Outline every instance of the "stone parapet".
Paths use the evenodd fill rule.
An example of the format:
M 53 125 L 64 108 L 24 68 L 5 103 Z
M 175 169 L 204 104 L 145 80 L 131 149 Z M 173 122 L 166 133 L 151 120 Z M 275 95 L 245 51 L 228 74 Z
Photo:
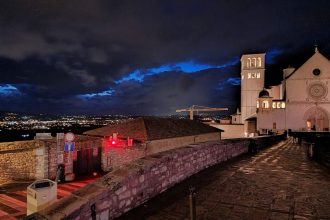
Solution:
M 40 212 L 27 217 L 26 219 L 88 219 L 94 216 L 98 219 L 112 219 L 119 216 L 169 188 L 192 175 L 208 167 L 248 152 L 251 140 L 261 149 L 261 148 L 274 144 L 284 138 L 283 136 L 270 136 L 254 139 L 232 139 L 193 144 L 141 158 L 123 166 L 115 169 L 95 182 L 84 187 L 78 190 L 71 195 L 58 201 L 50 207 Z
M 18 151 L 24 150 L 33 149 L 40 147 L 43 147 L 44 145 L 42 142 L 34 140 L 30 140 L 32 141 L 22 141 L 8 142 L 4 142 L 0 143 L 0 151 L 1 155 L 2 153 Z

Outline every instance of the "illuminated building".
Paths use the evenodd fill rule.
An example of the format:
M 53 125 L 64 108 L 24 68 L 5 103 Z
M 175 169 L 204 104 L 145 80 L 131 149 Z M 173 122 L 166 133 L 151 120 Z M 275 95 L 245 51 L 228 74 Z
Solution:
M 241 119 L 244 126 L 244 131 L 248 133 L 254 133 L 256 129 L 256 110 L 257 106 L 256 99 L 260 91 L 264 88 L 265 68 L 265 53 L 260 54 L 253 54 L 243 55 L 241 58 Z
M 275 132 L 284 131 L 290 129 L 296 131 L 329 131 L 330 94 L 328 93 L 330 85 L 330 61 L 324 56 L 315 47 L 315 53 L 301 66 L 297 69 L 290 67 L 283 70 L 283 79 L 281 84 L 274 86 L 269 89 L 261 91 L 257 99 L 257 130 L 261 133 Z
M 257 134 L 266 134 L 270 132 L 282 132 L 289 129 L 296 131 L 329 131 L 330 121 L 330 96 L 328 92 L 330 88 L 330 61 L 324 56 L 315 47 L 315 53 L 300 67 L 296 69 L 289 67 L 283 70 L 283 78 L 280 84 L 266 88 L 264 84 L 265 72 L 265 54 L 251 54 L 243 55 L 241 59 L 241 112 L 237 111 L 237 113 L 232 115 L 232 124 L 243 124 L 245 136 L 253 136 Z M 237 133 L 238 137 L 241 134 Z
M 107 146 L 111 147 L 112 137 L 115 133 L 119 144 L 127 141 L 128 138 L 133 139 L 134 141 L 133 147 L 141 146 L 146 150 L 146 154 L 151 154 L 179 147 L 198 142 L 221 140 L 221 134 L 222 130 L 204 124 L 200 122 L 184 119 L 149 117 L 141 117 L 116 124 L 112 124 L 104 127 L 84 132 L 85 135 L 103 137 Z

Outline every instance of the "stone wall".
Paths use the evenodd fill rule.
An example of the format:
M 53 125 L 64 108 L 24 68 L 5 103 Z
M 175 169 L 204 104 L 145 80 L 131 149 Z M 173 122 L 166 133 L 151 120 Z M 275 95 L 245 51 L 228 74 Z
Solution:
M 39 165 L 44 162 L 44 156 L 41 154 L 44 147 L 43 143 L 38 141 L 18 141 L 14 142 L 10 142 L 0 143 L 0 184 L 10 181 L 21 180 L 32 180 L 43 174 L 43 168 Z
M 44 140 L 20 141 L 0 143 L 0 184 L 2 184 L 11 181 L 20 180 L 24 180 L 26 181 L 46 178 L 51 179 L 55 179 L 58 165 L 65 163 L 65 158 L 63 151 L 64 143 L 63 139 L 58 140 L 54 139 Z M 92 148 L 102 148 L 102 139 L 100 138 L 83 136 L 78 135 L 75 144 L 75 151 Z M 73 159 L 70 160 L 71 166 L 73 166 Z M 60 161 L 59 158 L 63 158 Z
M 213 123 L 209 123 L 208 125 L 224 130 L 221 135 L 222 137 L 222 139 L 235 138 L 240 138 L 244 137 L 244 125 L 242 124 L 223 124 Z
M 45 153 L 45 170 L 47 170 L 47 178 L 51 179 L 55 179 L 57 170 L 59 164 L 64 164 L 69 168 L 65 171 L 69 170 L 73 173 L 73 160 L 74 162 L 73 154 L 70 155 L 70 159 L 68 159 L 68 155 L 64 151 L 64 139 L 55 140 L 57 139 L 52 139 L 50 140 L 42 140 L 46 146 Z M 76 135 L 76 139 L 74 143 L 74 151 L 76 152 L 84 149 L 97 148 L 102 148 L 102 140 L 101 138 L 85 136 L 81 135 Z
M 314 160 L 324 165 L 325 167 L 330 168 L 330 138 L 329 134 L 325 133 L 322 134 L 324 135 L 322 138 L 321 134 L 318 134 L 318 136 L 310 137 L 305 140 L 304 139 L 300 140 L 302 147 L 303 145 L 306 149 L 306 155 L 307 155 L 309 159 Z
M 109 171 L 109 167 L 111 169 L 115 169 L 123 165 L 131 162 L 139 158 L 147 156 L 146 155 L 146 151 L 145 147 L 141 145 L 137 145 L 137 146 L 130 147 L 124 146 L 126 147 L 114 147 L 110 148 L 108 152 L 106 152 L 106 153 L 108 160 L 107 165 Z
M 148 155 L 180 147 L 195 143 L 201 142 L 212 141 L 216 141 L 221 139 L 220 132 L 214 132 L 216 133 L 199 134 L 201 135 L 189 136 L 181 137 L 164 139 L 160 140 L 154 140 L 146 143 L 146 154 Z
M 269 136 L 255 139 L 235 139 L 192 144 L 187 146 L 147 156 L 119 168 L 115 169 L 97 181 L 72 193 L 73 194 L 58 201 L 50 207 L 40 212 L 27 217 L 25 219 L 91 219 L 93 206 L 95 210 L 96 219 L 112 219 L 119 216 L 169 188 L 177 183 L 202 170 L 208 167 L 227 160 L 231 158 L 248 152 L 251 140 L 261 149 L 277 142 L 284 138 L 284 136 Z
M 123 165 L 142 157 L 165 151 L 195 143 L 201 142 L 212 141 L 220 140 L 220 132 L 213 133 L 201 134 L 200 135 L 172 138 L 157 140 L 149 141 L 145 143 L 139 144 L 135 144 L 131 147 L 125 146 L 113 147 L 115 146 L 109 146 L 108 141 L 103 140 L 103 148 L 104 150 L 102 154 L 102 169 L 105 171 L 109 171 Z

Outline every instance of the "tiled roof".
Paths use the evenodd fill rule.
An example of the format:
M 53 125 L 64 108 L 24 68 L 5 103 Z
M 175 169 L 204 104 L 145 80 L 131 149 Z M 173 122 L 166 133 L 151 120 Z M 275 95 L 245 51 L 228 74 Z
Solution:
M 125 139 L 129 137 L 138 140 L 142 140 L 146 141 L 163 139 L 196 135 L 208 133 L 220 132 L 221 130 L 199 122 L 185 119 L 162 118 L 154 117 L 141 117 L 139 118 L 125 121 L 119 124 L 108 125 L 104 127 L 85 132 L 83 133 L 87 135 L 104 137 L 105 136 L 110 136 L 114 133 L 118 133 L 119 138 Z

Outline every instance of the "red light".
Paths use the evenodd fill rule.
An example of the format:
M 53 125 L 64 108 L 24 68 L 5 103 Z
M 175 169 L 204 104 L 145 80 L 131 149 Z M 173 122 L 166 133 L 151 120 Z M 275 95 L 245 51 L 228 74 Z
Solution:
M 115 146 L 116 142 L 114 140 L 111 142 L 113 146 L 114 144 Z

